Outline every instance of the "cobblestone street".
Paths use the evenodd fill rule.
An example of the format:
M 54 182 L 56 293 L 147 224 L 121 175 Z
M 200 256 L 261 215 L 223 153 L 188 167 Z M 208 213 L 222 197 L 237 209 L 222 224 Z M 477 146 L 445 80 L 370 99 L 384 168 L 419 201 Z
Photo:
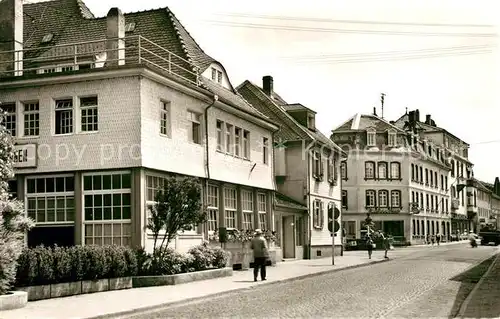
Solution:
M 245 318 L 254 317 L 343 317 L 385 318 L 400 317 L 446 317 L 457 311 L 473 284 L 450 279 L 463 273 L 474 265 L 491 256 L 498 250 L 494 247 L 482 247 L 472 249 L 464 245 L 435 247 L 415 250 L 412 254 L 400 257 L 393 261 L 362 268 L 343 271 L 285 283 L 256 287 L 249 291 L 230 293 L 221 297 L 176 306 L 151 313 L 138 314 L 128 318 L 184 318 L 235 317 Z

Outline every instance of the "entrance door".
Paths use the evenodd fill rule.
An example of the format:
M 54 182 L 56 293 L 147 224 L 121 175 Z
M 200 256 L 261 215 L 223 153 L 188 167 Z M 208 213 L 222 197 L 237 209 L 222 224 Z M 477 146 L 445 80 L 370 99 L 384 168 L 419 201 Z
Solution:
M 283 216 L 282 219 L 283 240 L 282 244 L 283 252 L 283 258 L 295 258 L 295 219 L 293 215 L 289 216 Z

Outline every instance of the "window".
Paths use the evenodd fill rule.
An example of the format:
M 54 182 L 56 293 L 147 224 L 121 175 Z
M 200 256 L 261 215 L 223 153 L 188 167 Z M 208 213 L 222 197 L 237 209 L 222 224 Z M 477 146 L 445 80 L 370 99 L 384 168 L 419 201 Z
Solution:
M 64 99 L 62 100 L 56 100 L 55 107 L 55 134 L 68 134 L 73 133 L 73 99 Z
M 367 190 L 366 193 L 365 206 L 368 207 L 375 207 L 376 203 L 375 192 L 374 190 Z
M 348 179 L 347 176 L 347 163 L 346 161 L 342 161 L 341 164 L 341 177 L 343 180 L 347 180 Z
M 434 175 L 432 171 L 433 170 L 429 170 L 430 180 L 430 186 L 433 187 L 434 185 Z M 426 170 L 427 172 L 427 169 Z
M 348 195 L 347 190 L 342 190 L 342 208 L 344 209 L 348 209 Z
M 233 126 L 229 124 L 226 123 L 226 152 L 229 154 L 233 154 Z
M 224 210 L 225 226 L 228 228 L 236 228 L 237 224 L 236 215 L 237 214 L 236 209 L 237 211 L 236 189 L 228 188 L 224 188 L 224 202 L 225 208 L 224 206 L 225 212 Z
M 262 145 L 263 161 L 264 164 L 268 164 L 269 162 L 269 141 L 267 137 L 263 137 L 262 141 Z
M 217 71 L 217 82 L 220 84 L 222 84 L 223 74 L 221 71 Z
M 117 173 L 97 174 L 84 175 L 84 199 L 83 204 L 84 208 L 85 240 L 85 245 L 108 245 L 112 244 L 117 245 L 126 246 L 130 245 L 131 235 L 131 175 L 127 172 L 115 172 Z
M 82 132 L 87 132 L 98 131 L 98 100 L 97 95 L 93 97 L 86 97 L 80 99 L 81 116 L 81 128 Z
M 160 104 L 160 134 L 165 135 L 169 135 L 169 118 L 170 106 L 170 102 L 164 101 L 163 100 Z
M 397 138 L 396 132 L 392 131 L 389 131 L 388 134 L 388 146 L 392 147 L 396 146 L 396 142 Z
M 444 190 L 444 177 L 441 173 L 440 177 L 441 185 L 441 190 Z
M 323 202 L 319 200 L 315 200 L 314 202 L 313 209 L 313 227 L 317 229 L 323 229 L 324 223 L 324 221 Z
M 17 179 L 13 179 L 8 181 L 8 191 L 10 198 L 15 199 L 17 199 L 17 188 L 18 184 L 17 183 Z
M 243 190 L 241 191 L 242 201 L 243 225 L 243 229 L 248 230 L 250 230 L 254 228 L 253 217 L 254 216 L 253 193 L 252 191 Z
M 401 206 L 401 191 L 397 190 L 392 190 L 391 193 L 391 207 L 394 208 L 400 208 Z
M 386 190 L 381 190 L 379 191 L 378 192 L 378 201 L 379 207 L 388 207 L 388 191 Z
M 322 157 L 320 152 L 318 151 L 314 151 L 313 154 L 313 177 L 317 178 L 321 178 L 323 176 L 323 172 Z
M 411 164 L 411 180 L 414 181 L 415 181 L 415 165 L 413 164 Z
M 197 144 L 201 144 L 201 114 L 195 112 L 189 111 L 188 112 L 188 118 L 191 123 L 191 134 L 190 139 L 193 143 Z
M 219 151 L 223 151 L 224 147 L 223 140 L 224 142 L 224 132 L 223 130 L 224 124 L 222 121 L 218 120 L 216 121 L 217 137 L 217 150 Z
M 421 167 L 419 168 L 420 174 L 419 172 L 420 180 L 421 185 L 423 182 L 423 167 Z
M 25 102 L 24 105 L 24 136 L 38 136 L 39 134 L 40 125 L 39 102 Z
M 369 130 L 371 131 L 367 131 L 367 146 L 376 146 L 376 132 L 373 130 Z
M 445 212 L 448 212 L 449 210 L 449 202 L 447 197 L 445 200 Z
M 262 193 L 258 193 L 258 210 L 259 224 L 259 228 L 262 230 L 267 230 L 267 201 L 266 194 Z
M 434 173 L 434 187 L 436 188 L 440 187 L 438 185 L 438 175 L 436 171 Z
M 451 162 L 451 177 L 455 177 L 455 163 L 452 159 Z
M 427 167 L 425 170 L 425 184 L 428 185 L 429 185 L 429 177 L 428 172 L 429 174 Z M 431 174 L 431 180 L 432 178 L 432 172 Z
M 217 71 L 216 69 L 212 67 L 211 70 L 211 79 L 214 81 L 218 80 L 217 79 Z
M 373 162 L 365 162 L 365 179 L 374 179 L 375 177 L 375 163 Z
M 428 210 L 430 209 L 430 205 L 429 194 L 426 194 L 426 209 Z
M 336 162 L 333 154 L 331 156 L 327 158 L 328 163 L 327 170 L 328 180 L 330 184 L 336 184 L 337 178 Z
M 241 155 L 241 132 L 242 132 L 241 128 L 237 127 L 235 127 L 235 135 L 234 152 L 235 156 L 240 157 Z
M 5 114 L 3 117 L 3 119 L 2 123 L 10 134 L 15 137 L 16 135 L 16 104 L 14 103 L 1 103 L 0 107 Z
M 29 178 L 26 179 L 26 197 L 27 203 L 26 207 L 28 216 L 34 220 L 36 224 L 73 224 L 75 219 L 74 183 L 74 176 L 55 176 L 57 177 Z
M 385 162 L 378 162 L 378 176 L 376 176 L 380 179 L 387 179 L 387 163 Z
M 208 232 L 211 233 L 218 229 L 219 206 L 219 189 L 217 186 L 209 185 L 208 190 L 207 202 L 208 206 L 207 208 L 208 212 L 207 220 Z
M 245 130 L 243 133 L 243 157 L 246 159 L 250 159 L 250 132 Z
M 400 163 L 398 162 L 391 162 L 390 167 L 391 165 L 391 179 L 401 179 L 401 170 Z

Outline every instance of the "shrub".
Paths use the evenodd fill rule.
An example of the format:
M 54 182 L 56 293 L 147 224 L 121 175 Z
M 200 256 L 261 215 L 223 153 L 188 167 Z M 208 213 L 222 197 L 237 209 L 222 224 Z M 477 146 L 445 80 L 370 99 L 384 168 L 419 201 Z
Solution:
M 36 253 L 33 249 L 24 248 L 21 253 L 18 259 L 18 265 L 16 275 L 16 280 L 15 285 L 19 287 L 28 286 L 36 284 L 37 280 L 38 272 L 38 265 Z
M 229 257 L 229 253 L 221 248 L 219 247 L 213 247 L 212 246 L 214 259 L 213 258 L 212 266 L 216 268 L 222 268 L 226 267 Z
M 198 245 L 189 249 L 188 254 L 194 257 L 193 266 L 197 271 L 204 270 L 211 268 L 215 257 L 212 249 L 206 245 Z
M 52 251 L 53 257 L 53 263 L 54 281 L 59 282 L 67 282 L 72 280 L 72 275 L 73 261 L 69 252 L 67 248 L 55 246 Z
M 42 246 L 34 248 L 37 262 L 37 274 L 35 284 L 42 285 L 46 284 L 50 284 L 54 282 L 54 260 L 51 247 L 49 248 Z
M 126 271 L 125 276 L 133 276 L 137 275 L 138 271 L 138 262 L 136 256 L 136 255 L 133 249 L 126 247 L 122 247 L 125 260 L 127 268 Z
M 108 269 L 107 278 L 113 278 L 124 277 L 127 272 L 127 266 L 123 247 L 115 246 L 107 246 L 103 249 L 107 259 Z
M 86 246 L 86 257 L 84 269 L 84 276 L 83 280 L 95 280 L 105 278 L 108 273 L 109 265 L 107 264 L 108 260 L 105 253 L 105 249 L 101 246 L 95 246 Z
M 71 281 L 79 281 L 84 280 L 85 276 L 86 266 L 86 259 L 87 255 L 86 251 L 86 247 L 78 246 L 75 246 L 67 248 L 66 253 L 67 253 L 72 265 L 71 272 Z

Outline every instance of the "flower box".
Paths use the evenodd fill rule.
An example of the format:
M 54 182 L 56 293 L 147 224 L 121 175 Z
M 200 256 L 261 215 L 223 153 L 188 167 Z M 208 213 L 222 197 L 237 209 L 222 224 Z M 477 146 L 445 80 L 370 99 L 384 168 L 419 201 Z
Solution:
M 82 293 L 82 285 L 81 281 L 77 281 L 79 282 L 71 282 L 54 284 L 50 285 L 50 298 L 55 298 L 68 296 L 77 295 Z
M 107 279 L 98 279 L 100 280 L 96 280 L 82 281 L 82 294 L 90 293 L 94 293 L 98 292 L 107 291 L 109 290 L 109 280 Z

